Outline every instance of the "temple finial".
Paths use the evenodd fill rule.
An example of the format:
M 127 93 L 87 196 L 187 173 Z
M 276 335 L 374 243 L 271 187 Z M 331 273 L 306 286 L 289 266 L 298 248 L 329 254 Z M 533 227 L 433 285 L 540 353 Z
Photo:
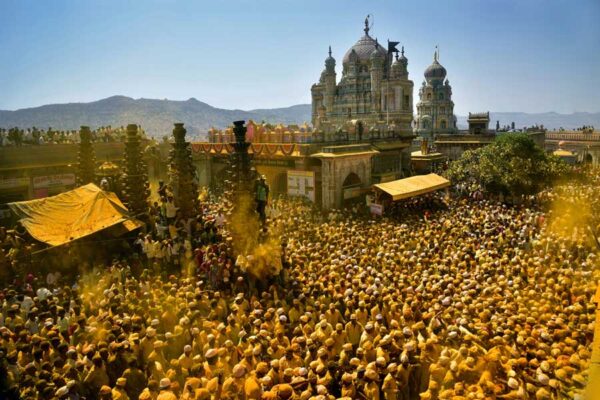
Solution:
M 404 46 L 402 46 L 401 51 L 401 55 L 404 56 Z
M 329 51 L 328 52 L 330 58 L 332 55 L 331 45 L 330 47 L 329 45 Z
M 369 15 L 367 15 L 367 17 L 365 19 L 365 26 L 364 31 L 367 36 L 368 34 L 370 29 L 369 26 Z

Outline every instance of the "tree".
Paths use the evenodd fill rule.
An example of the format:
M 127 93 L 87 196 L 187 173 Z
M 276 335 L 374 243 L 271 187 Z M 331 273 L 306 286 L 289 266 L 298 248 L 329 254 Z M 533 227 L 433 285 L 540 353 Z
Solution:
M 533 141 L 526 133 L 512 133 L 498 136 L 492 144 L 475 150 L 464 152 L 460 159 L 452 163 L 447 172 L 447 177 L 454 182 L 478 183 L 488 193 L 518 196 L 536 193 L 548 186 L 567 173 L 568 167 L 563 161 L 556 157 L 548 154 Z

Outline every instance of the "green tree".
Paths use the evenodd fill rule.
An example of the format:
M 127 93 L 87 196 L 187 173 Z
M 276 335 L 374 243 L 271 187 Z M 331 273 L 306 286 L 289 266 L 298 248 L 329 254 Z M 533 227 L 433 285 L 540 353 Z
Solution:
M 455 183 L 462 182 L 477 183 L 488 193 L 518 196 L 536 193 L 550 185 L 568 172 L 568 167 L 563 161 L 552 155 L 548 154 L 541 148 L 525 133 L 511 133 L 498 136 L 492 144 L 475 150 L 464 152 L 460 159 L 452 163 L 446 174 L 449 179 Z

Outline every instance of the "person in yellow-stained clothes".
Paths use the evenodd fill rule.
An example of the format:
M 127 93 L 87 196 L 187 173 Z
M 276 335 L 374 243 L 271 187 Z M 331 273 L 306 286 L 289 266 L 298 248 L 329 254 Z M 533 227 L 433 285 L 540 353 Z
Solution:
M 392 363 L 387 366 L 387 373 L 383 381 L 382 385 L 382 389 L 384 396 L 384 400 L 398 400 L 398 384 L 396 380 L 397 365 L 394 363 Z
M 121 377 L 119 378 L 118 378 L 116 382 L 116 386 L 112 389 L 112 399 L 115 400 L 129 400 L 129 397 L 126 391 L 126 385 L 127 381 L 126 378 Z
M 374 369 L 367 369 L 365 373 L 365 377 L 366 383 L 363 390 L 366 398 L 374 400 L 380 400 L 380 394 L 378 381 L 379 377 L 377 373 Z
M 171 388 L 171 382 L 168 378 L 164 378 L 160 380 L 159 387 L 159 393 L 157 397 L 156 396 L 156 400 L 177 400 L 177 397 L 173 392 Z
M 224 398 L 239 396 L 243 396 L 245 392 L 245 380 L 246 370 L 245 366 L 241 364 L 238 364 L 233 367 L 232 375 L 224 380 L 222 388 L 222 394 Z

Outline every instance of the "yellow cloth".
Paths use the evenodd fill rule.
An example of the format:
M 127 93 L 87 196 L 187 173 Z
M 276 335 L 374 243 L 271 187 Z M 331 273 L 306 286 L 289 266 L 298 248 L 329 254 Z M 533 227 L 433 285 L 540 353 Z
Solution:
M 407 178 L 379 184 L 375 184 L 374 188 L 390 195 L 393 201 L 395 201 L 420 195 L 442 189 L 450 186 L 450 182 L 446 179 L 434 173 L 431 173 L 427 175 L 418 175 Z
M 22 202 L 8 203 L 11 210 L 19 217 L 20 221 L 31 236 L 40 241 L 53 246 L 58 246 L 89 235 L 121 223 L 128 222 L 125 227 L 128 231 L 139 227 L 141 223 L 129 219 L 127 209 L 114 193 L 102 191 L 97 185 L 90 184 L 50 197 Z

